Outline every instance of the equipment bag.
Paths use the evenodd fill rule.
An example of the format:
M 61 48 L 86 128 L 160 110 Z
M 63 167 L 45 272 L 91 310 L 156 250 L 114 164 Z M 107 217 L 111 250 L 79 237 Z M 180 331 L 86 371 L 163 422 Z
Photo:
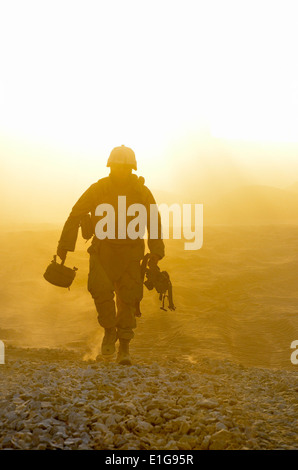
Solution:
M 70 288 L 71 285 L 76 275 L 77 267 L 71 268 L 64 266 L 64 261 L 59 264 L 56 260 L 56 255 L 54 255 L 53 260 L 47 268 L 44 274 L 44 278 L 50 283 L 56 286 Z

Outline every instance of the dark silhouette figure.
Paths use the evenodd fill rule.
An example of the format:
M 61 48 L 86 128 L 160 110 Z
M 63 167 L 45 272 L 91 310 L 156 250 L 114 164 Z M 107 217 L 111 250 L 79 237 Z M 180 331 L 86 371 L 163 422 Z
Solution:
M 117 361 L 122 364 L 131 364 L 129 352 L 129 344 L 134 335 L 133 329 L 136 328 L 136 316 L 138 312 L 139 304 L 143 296 L 143 282 L 140 263 L 145 253 L 145 244 L 143 238 L 132 239 L 126 236 L 125 238 L 117 237 L 118 231 L 118 216 L 124 216 L 118 213 L 118 196 L 126 196 L 126 207 L 136 203 L 145 206 L 147 213 L 146 223 L 148 231 L 148 246 L 150 253 L 150 263 L 157 264 L 160 259 L 164 257 L 164 243 L 162 239 L 160 218 L 158 213 L 158 233 L 156 238 L 150 238 L 150 205 L 156 204 L 153 196 L 148 188 L 144 184 L 144 178 L 132 173 L 132 170 L 138 170 L 134 152 L 129 147 L 121 146 L 113 149 L 109 157 L 107 165 L 110 169 L 110 175 L 91 185 L 74 206 L 64 226 L 58 245 L 57 254 L 64 263 L 68 251 L 74 251 L 80 225 L 85 231 L 89 221 L 91 230 L 88 238 L 93 234 L 92 242 L 88 250 L 90 257 L 90 266 L 88 278 L 88 289 L 94 300 L 98 315 L 98 322 L 105 330 L 101 351 L 104 357 L 115 353 L 115 342 L 119 339 L 119 347 Z M 108 238 L 100 239 L 95 234 L 96 225 L 102 217 L 94 215 L 99 204 L 110 204 L 115 210 L 115 238 Z M 126 225 L 134 218 L 126 216 Z M 116 296 L 116 306 L 114 299 Z

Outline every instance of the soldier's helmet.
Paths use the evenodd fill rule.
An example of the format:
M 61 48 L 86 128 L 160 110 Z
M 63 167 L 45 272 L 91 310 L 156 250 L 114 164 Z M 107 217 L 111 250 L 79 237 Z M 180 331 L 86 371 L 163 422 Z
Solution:
M 110 167 L 112 163 L 113 164 L 124 164 L 130 167 L 135 170 L 137 170 L 137 164 L 135 155 L 134 151 L 130 148 L 123 145 L 119 146 L 121 147 L 116 147 L 112 150 L 108 159 L 107 166 L 108 167 Z

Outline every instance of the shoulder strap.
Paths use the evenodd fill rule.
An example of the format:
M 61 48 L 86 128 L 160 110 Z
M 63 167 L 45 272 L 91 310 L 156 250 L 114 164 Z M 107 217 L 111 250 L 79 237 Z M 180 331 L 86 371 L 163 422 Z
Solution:
M 143 204 L 145 203 L 145 188 L 144 184 L 145 182 L 145 178 L 142 176 L 138 176 L 134 174 L 135 175 L 132 175 L 134 179 L 134 187 L 135 189 L 139 195 L 140 199 Z

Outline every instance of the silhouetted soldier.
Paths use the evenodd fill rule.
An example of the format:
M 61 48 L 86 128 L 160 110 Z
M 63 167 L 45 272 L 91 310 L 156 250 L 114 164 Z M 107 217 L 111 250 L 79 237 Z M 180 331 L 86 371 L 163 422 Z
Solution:
M 121 146 L 113 149 L 106 164 L 110 169 L 110 175 L 91 185 L 74 206 L 64 226 L 58 246 L 57 254 L 64 262 L 68 251 L 74 251 L 81 222 L 91 213 L 91 227 L 94 235 L 96 225 L 100 218 L 95 216 L 95 211 L 98 205 L 106 203 L 112 205 L 115 211 L 115 239 L 108 238 L 100 239 L 95 235 L 88 250 L 90 257 L 90 266 L 88 280 L 88 289 L 94 300 L 98 315 L 98 322 L 105 330 L 101 351 L 104 356 L 114 354 L 116 342 L 119 338 L 119 347 L 117 361 L 121 364 L 131 364 L 129 352 L 129 344 L 134 335 L 133 329 L 136 328 L 136 315 L 139 304 L 143 296 L 143 284 L 141 276 L 140 262 L 143 258 L 145 246 L 143 238 L 131 239 L 126 236 L 124 239 L 117 237 L 118 205 L 118 196 L 126 196 L 127 207 L 136 203 L 145 205 L 147 212 L 148 246 L 150 253 L 150 263 L 157 263 L 164 255 L 164 245 L 161 234 L 160 218 L 158 213 L 158 233 L 156 239 L 150 238 L 150 204 L 156 204 L 150 191 L 144 184 L 144 178 L 133 174 L 131 170 L 138 170 L 134 152 L 129 147 Z M 127 225 L 132 218 L 127 217 Z M 116 307 L 114 300 L 116 293 Z

